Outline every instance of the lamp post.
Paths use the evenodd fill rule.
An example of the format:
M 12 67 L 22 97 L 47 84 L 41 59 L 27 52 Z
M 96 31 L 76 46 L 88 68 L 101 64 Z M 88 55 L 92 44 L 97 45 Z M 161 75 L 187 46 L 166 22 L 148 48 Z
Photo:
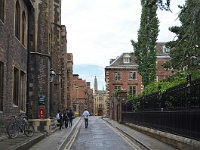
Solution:
M 51 108 L 53 107 L 52 103 L 52 99 L 53 95 L 52 96 L 53 92 L 52 94 L 53 90 L 53 85 L 52 85 L 56 75 L 55 71 L 51 68 L 50 71 L 50 82 L 49 80 L 50 84 L 50 96 L 49 101 L 50 99 L 49 104 L 49 108 L 48 106 L 49 109 L 48 114 L 49 112 L 48 116 L 50 117 L 54 114 L 51 114 L 53 109 Z

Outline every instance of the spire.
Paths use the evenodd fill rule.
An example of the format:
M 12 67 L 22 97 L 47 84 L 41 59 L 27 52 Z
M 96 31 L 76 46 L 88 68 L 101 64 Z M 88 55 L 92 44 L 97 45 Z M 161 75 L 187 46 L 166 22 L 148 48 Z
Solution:
M 96 94 L 98 90 L 98 88 L 97 79 L 95 75 L 94 84 L 94 93 Z

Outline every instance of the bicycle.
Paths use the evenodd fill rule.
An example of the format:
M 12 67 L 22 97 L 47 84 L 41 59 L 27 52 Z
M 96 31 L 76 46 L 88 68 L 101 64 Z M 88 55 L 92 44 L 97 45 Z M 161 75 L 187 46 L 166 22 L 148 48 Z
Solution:
M 9 137 L 10 138 L 14 139 L 15 138 L 20 134 L 20 132 L 24 134 L 28 137 L 29 137 L 33 136 L 34 132 L 34 128 L 33 125 L 29 124 L 27 119 L 25 118 L 28 118 L 24 115 L 22 114 L 18 117 L 14 115 L 10 116 L 11 117 L 15 120 L 11 122 L 10 122 L 7 127 L 7 133 Z

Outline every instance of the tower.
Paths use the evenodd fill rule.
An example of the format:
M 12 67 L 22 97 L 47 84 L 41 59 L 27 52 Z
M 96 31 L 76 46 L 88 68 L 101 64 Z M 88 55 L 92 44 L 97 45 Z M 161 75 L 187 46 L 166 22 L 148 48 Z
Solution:
M 94 94 L 97 94 L 98 88 L 97 79 L 95 75 L 94 84 Z

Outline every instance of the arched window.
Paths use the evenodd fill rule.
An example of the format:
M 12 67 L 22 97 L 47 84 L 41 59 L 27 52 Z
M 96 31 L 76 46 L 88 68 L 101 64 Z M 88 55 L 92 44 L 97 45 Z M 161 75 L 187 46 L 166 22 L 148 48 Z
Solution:
M 0 0 L 0 21 L 1 19 L 3 23 L 4 21 L 4 5 L 5 1 L 4 3 L 5 0 Z
M 22 44 L 26 46 L 26 16 L 24 11 L 22 14 Z
M 15 35 L 20 41 L 20 6 L 18 1 L 16 2 L 15 15 Z

